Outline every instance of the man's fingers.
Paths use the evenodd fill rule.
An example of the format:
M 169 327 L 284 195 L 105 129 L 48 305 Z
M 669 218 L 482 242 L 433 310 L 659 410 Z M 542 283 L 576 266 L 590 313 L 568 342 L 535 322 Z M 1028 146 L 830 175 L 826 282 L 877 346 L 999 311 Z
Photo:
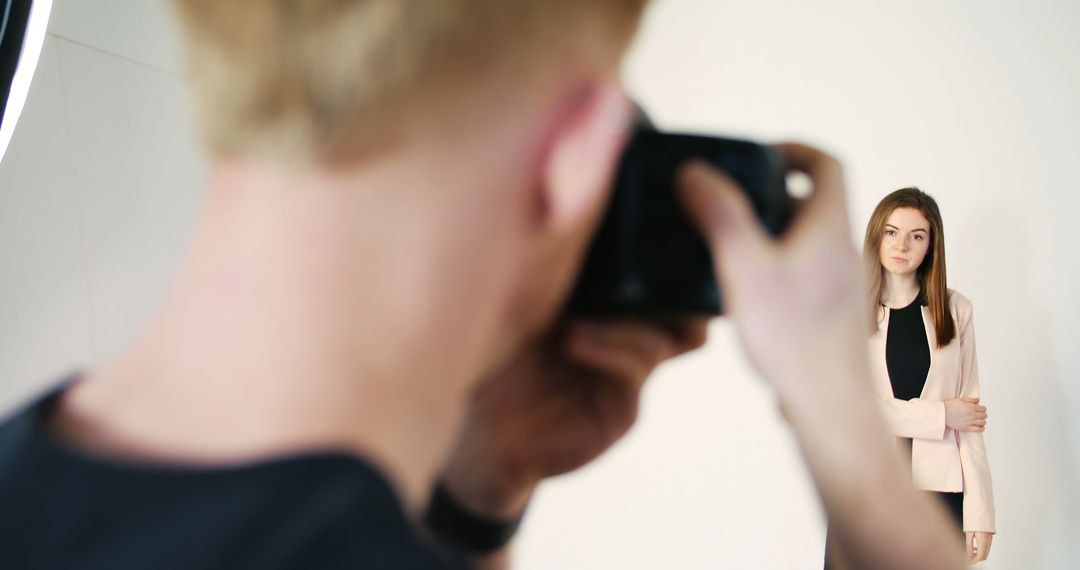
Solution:
M 578 321 L 571 324 L 568 330 L 568 342 L 588 344 L 593 348 L 600 348 L 630 353 L 641 360 L 650 369 L 666 360 L 703 346 L 707 339 L 708 331 L 708 319 L 695 319 L 684 323 L 664 325 L 645 321 L 627 320 L 608 322 L 596 322 Z
M 708 319 L 696 319 L 689 322 L 677 325 L 672 325 L 666 328 L 674 340 L 676 355 L 680 355 L 691 351 L 701 347 L 706 343 L 708 335 Z
M 811 223 L 820 223 L 824 220 L 835 223 L 847 224 L 843 170 L 842 166 L 837 159 L 818 149 L 798 143 L 782 143 L 773 147 L 784 156 L 789 168 L 806 174 L 811 178 L 813 185 L 813 192 L 799 209 L 788 235 L 799 233 L 798 227 Z
M 743 190 L 730 178 L 701 161 L 691 161 L 680 170 L 678 181 L 684 209 L 709 243 L 722 266 L 726 258 L 759 256 L 768 249 L 768 238 Z
M 613 386 L 618 385 L 621 390 L 632 390 L 635 394 L 648 376 L 650 369 L 644 360 L 634 354 L 585 341 L 569 341 L 567 347 L 568 355 L 576 365 L 600 375 L 608 381 L 614 381 Z
M 632 320 L 619 320 L 610 322 L 580 321 L 572 323 L 569 330 L 570 336 L 580 342 L 587 342 L 594 345 L 643 355 L 649 360 L 658 362 L 670 357 L 678 351 L 681 340 L 668 328 L 644 321 Z
M 574 323 L 568 331 L 567 348 L 572 359 L 576 363 L 639 385 L 660 362 L 677 354 L 679 350 L 673 337 L 667 332 L 653 325 L 636 322 L 624 321 L 616 323 L 602 323 L 582 322 Z
M 811 203 L 823 201 L 843 201 L 843 170 L 839 161 L 822 151 L 812 147 L 798 143 L 782 143 L 774 146 L 785 158 L 789 168 L 809 175 L 814 185 L 814 191 L 807 203 Z
M 828 154 L 816 148 L 797 142 L 777 143 L 774 147 L 784 156 L 790 168 L 808 174 L 816 181 L 831 182 L 836 182 L 841 171 L 839 162 Z

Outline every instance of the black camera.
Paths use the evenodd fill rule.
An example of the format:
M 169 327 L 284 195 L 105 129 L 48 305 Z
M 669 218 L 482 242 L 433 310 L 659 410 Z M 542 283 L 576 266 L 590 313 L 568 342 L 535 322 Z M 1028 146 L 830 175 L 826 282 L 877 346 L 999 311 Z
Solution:
M 703 159 L 735 180 L 747 194 L 764 228 L 774 236 L 786 229 L 793 212 L 793 203 L 786 186 L 787 169 L 782 156 L 770 147 L 746 141 L 700 136 L 657 132 L 642 115 L 620 162 L 609 207 L 594 238 L 566 310 L 571 315 L 599 318 L 612 317 L 635 317 L 656 320 L 678 320 L 689 317 L 723 314 L 723 301 L 714 274 L 712 256 L 703 238 L 686 215 L 676 192 L 676 173 L 690 159 Z

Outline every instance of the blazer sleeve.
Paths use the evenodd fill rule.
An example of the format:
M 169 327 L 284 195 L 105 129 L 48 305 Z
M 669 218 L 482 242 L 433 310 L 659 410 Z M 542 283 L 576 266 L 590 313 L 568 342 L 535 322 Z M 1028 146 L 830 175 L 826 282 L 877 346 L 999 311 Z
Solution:
M 942 440 L 946 432 L 945 408 L 944 402 L 920 399 L 904 400 L 891 397 L 879 396 L 882 411 L 893 434 L 899 437 L 938 440 Z
M 963 515 L 964 531 L 996 532 L 992 485 L 987 454 L 982 432 L 957 432 L 964 486 Z M 969 398 L 980 397 L 979 377 L 976 357 L 973 316 L 969 302 L 961 313 L 958 326 L 960 347 L 960 397 Z

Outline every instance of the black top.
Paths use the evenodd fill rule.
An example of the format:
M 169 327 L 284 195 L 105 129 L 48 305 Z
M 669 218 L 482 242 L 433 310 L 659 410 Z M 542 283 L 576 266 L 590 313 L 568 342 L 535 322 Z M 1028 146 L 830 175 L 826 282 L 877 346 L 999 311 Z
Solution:
M 411 523 L 395 491 L 375 467 L 363 460 L 346 454 L 325 453 L 295 456 L 235 467 L 205 468 L 137 466 L 93 457 L 70 448 L 46 430 L 44 420 L 63 389 L 52 392 L 0 425 L 0 567 L 16 569 L 288 569 L 467 569 L 466 560 L 430 544 Z
M 922 314 L 923 296 L 921 292 L 908 306 L 900 309 L 889 309 L 890 313 L 886 344 L 886 363 L 894 397 L 903 400 L 910 400 L 921 395 L 930 366 L 930 350 Z

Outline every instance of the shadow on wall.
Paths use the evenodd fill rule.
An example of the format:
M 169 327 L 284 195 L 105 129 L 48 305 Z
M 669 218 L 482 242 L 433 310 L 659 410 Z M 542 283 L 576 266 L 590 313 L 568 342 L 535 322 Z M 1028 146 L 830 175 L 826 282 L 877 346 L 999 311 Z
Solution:
M 982 393 L 990 414 L 987 444 L 994 485 L 999 534 L 987 565 L 1002 568 L 1058 568 L 1076 536 L 1080 512 L 1066 398 L 1050 342 L 1052 310 L 1048 300 L 1038 298 L 1032 286 L 1031 238 L 1012 212 L 991 208 L 969 218 L 978 221 L 980 230 L 962 227 L 957 243 L 979 244 L 972 258 L 963 263 L 971 269 L 967 274 L 994 278 L 992 283 L 972 283 L 968 289 L 981 292 L 975 304 L 975 324 Z M 958 284 L 958 290 L 965 292 L 964 284 Z M 995 255 L 978 255 L 985 250 Z M 989 230 L 1009 227 L 1008 231 Z

